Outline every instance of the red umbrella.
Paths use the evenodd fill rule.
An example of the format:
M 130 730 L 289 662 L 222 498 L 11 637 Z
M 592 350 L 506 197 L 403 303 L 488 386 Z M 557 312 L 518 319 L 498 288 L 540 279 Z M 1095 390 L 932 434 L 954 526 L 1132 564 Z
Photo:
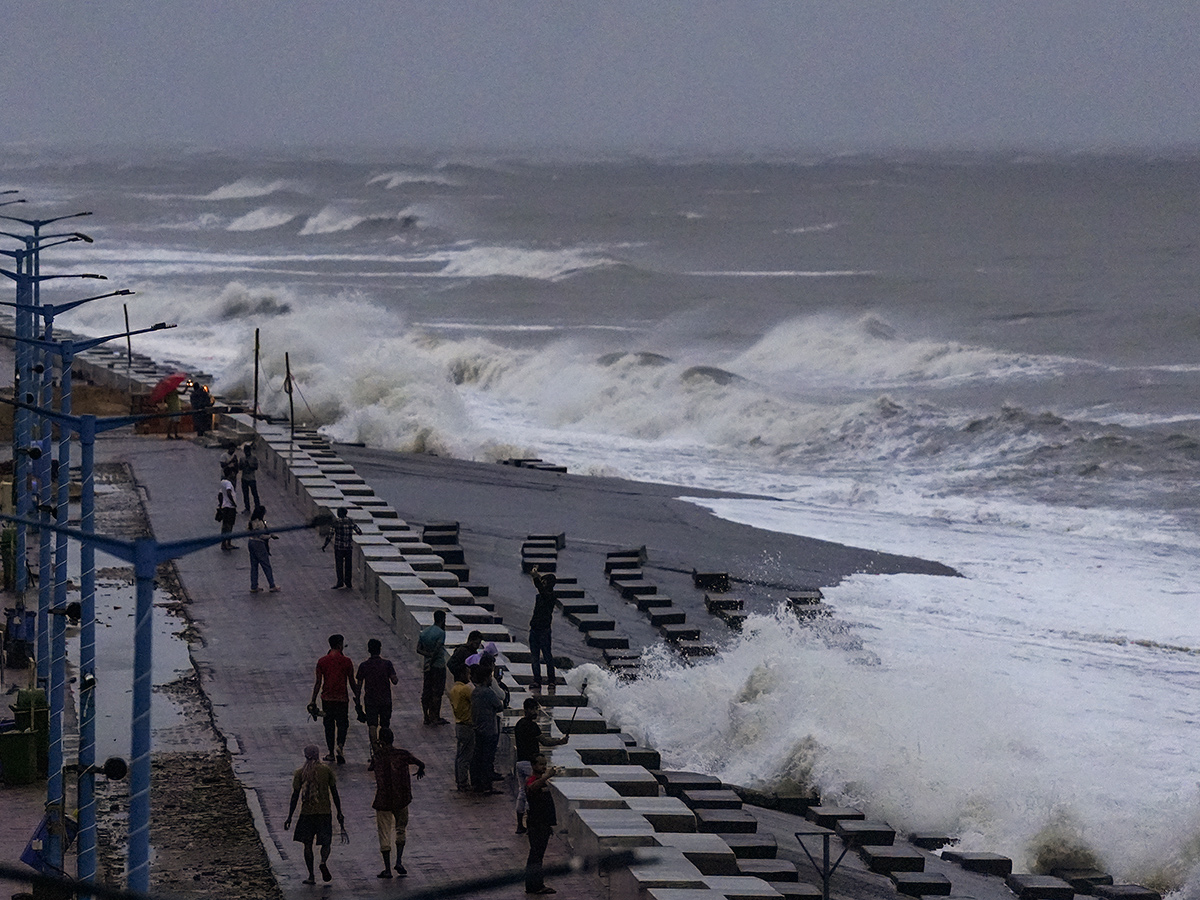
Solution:
M 157 403 L 162 400 L 173 391 L 188 378 L 187 373 L 180 371 L 163 378 L 155 387 L 149 396 L 148 403 L 153 404 Z

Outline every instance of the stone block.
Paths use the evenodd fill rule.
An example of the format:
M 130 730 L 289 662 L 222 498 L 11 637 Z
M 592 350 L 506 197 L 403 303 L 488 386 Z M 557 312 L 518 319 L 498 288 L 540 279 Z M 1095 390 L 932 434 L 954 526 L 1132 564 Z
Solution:
M 599 612 L 597 603 L 581 599 L 580 600 L 568 599 L 558 603 L 563 615 L 569 618 L 574 615 L 587 614 L 596 614 Z
M 462 547 L 458 545 L 433 545 L 433 552 L 442 559 L 444 565 L 452 564 L 456 564 L 460 565 L 465 564 L 465 553 Z
M 774 859 L 746 859 L 738 861 L 739 870 L 744 875 L 759 877 L 768 882 L 798 882 L 798 873 L 795 864 L 789 860 L 776 858 Z
M 652 772 L 669 796 L 682 797 L 684 790 L 717 790 L 725 788 L 722 782 L 714 776 L 679 770 L 657 770 Z
M 554 546 L 559 550 L 565 549 L 566 543 L 566 539 L 565 532 L 559 532 L 557 533 L 547 533 L 531 534 L 527 536 L 527 540 L 532 541 L 544 542 L 548 541 L 553 542 Z
M 444 566 L 442 559 L 435 554 L 412 553 L 404 552 L 402 557 L 417 573 L 428 572 L 434 572 L 441 571 Z
M 473 593 L 465 588 L 461 584 L 456 586 L 437 587 L 433 590 L 437 596 L 452 606 L 475 606 L 477 598 Z
M 590 771 L 610 785 L 623 797 L 660 797 L 660 787 L 656 779 L 645 769 L 640 766 L 631 764 L 621 765 L 596 764 L 588 767 Z
M 587 613 L 573 615 L 568 617 L 576 626 L 579 630 L 587 634 L 594 632 L 612 632 L 615 628 L 615 622 L 613 618 L 606 615 Z
M 710 888 L 651 888 L 646 891 L 645 900 L 728 900 L 725 895 Z
M 682 624 L 686 622 L 686 612 L 673 606 L 668 606 L 648 609 L 646 613 L 651 625 L 655 627 L 661 627 L 667 625 L 671 625 Z
M 613 870 L 609 876 L 609 897 L 613 900 L 643 900 L 651 889 L 707 889 L 703 876 L 695 866 L 686 859 L 683 854 L 671 848 L 659 847 L 654 850 L 655 860 L 643 862 L 637 862 L 628 867 Z
M 676 650 L 684 659 L 689 659 L 715 656 L 717 651 L 715 646 L 702 640 L 680 639 L 673 642 Z
M 647 595 L 656 594 L 658 590 L 657 584 L 644 580 L 637 579 L 633 580 L 621 580 L 616 585 L 623 598 L 627 600 L 636 600 L 637 597 Z
M 850 808 L 827 806 L 812 806 L 805 814 L 805 819 L 823 828 L 834 829 L 839 821 L 846 820 L 865 820 L 865 815 L 860 811 Z
M 739 875 L 737 860 L 732 851 L 717 835 L 696 833 L 656 833 L 656 840 L 659 845 L 680 851 L 703 875 Z
M 730 900 L 783 900 L 783 896 L 776 885 L 772 884 L 761 878 L 751 875 L 716 875 L 706 876 L 705 881 L 708 886 Z
M 658 832 L 693 833 L 697 831 L 695 814 L 678 799 L 664 796 L 652 797 L 633 796 L 622 798 L 628 808 L 643 815 Z
M 654 829 L 644 817 L 632 811 L 603 809 L 579 809 L 567 821 L 568 839 L 575 853 L 586 856 L 593 855 L 610 850 L 657 846 Z
M 895 831 L 886 823 L 874 821 L 870 821 L 865 820 L 839 820 L 834 829 L 838 837 L 845 843 L 853 845 L 892 846 L 895 840 Z
M 627 637 L 608 632 L 591 632 L 586 635 L 585 641 L 587 645 L 593 647 L 601 649 L 625 649 L 629 647 L 629 642 Z
M 757 819 L 749 812 L 743 809 L 738 810 L 726 809 L 700 809 L 695 811 L 699 831 L 707 833 L 729 834 L 734 833 L 757 833 L 758 824 Z
M 639 581 L 643 579 L 643 571 L 640 566 L 620 566 L 616 567 L 612 567 L 607 573 L 609 585 L 619 590 L 622 583 L 628 581 Z
M 636 605 L 640 612 L 646 612 L 656 609 L 672 607 L 673 603 L 669 596 L 661 594 L 649 594 L 647 595 L 641 595 L 636 598 Z
M 1095 887 L 1102 885 L 1112 885 L 1114 881 L 1111 875 L 1096 869 L 1062 868 L 1051 869 L 1049 874 L 1065 881 L 1071 885 L 1076 893 L 1092 894 Z
M 1104 900 L 1161 900 L 1161 894 L 1149 888 L 1135 884 L 1114 884 L 1112 885 L 1098 885 L 1094 892 L 1095 896 Z
M 561 822 L 567 822 L 577 809 L 623 809 L 623 799 L 608 784 L 597 778 L 562 776 L 557 776 L 550 781 L 551 792 L 555 805 L 557 818 Z
M 719 835 L 731 849 L 738 859 L 768 859 L 775 858 L 777 854 L 777 842 L 775 836 L 769 833 L 721 833 Z
M 635 765 L 652 771 L 661 768 L 661 756 L 659 751 L 648 748 L 635 747 L 627 749 L 628 758 L 631 765 Z
M 707 789 L 703 790 L 684 790 L 681 795 L 682 801 L 692 809 L 742 809 L 742 799 L 733 791 L 728 789 L 720 789 L 714 790 Z
M 956 840 L 940 832 L 913 832 L 908 835 L 908 842 L 919 848 L 932 851 L 938 850 L 957 842 Z
M 1012 874 L 1005 878 L 1005 885 L 1021 900 L 1072 900 L 1075 890 L 1065 881 L 1050 875 Z
M 942 859 L 960 865 L 964 870 L 982 874 L 1006 877 L 1012 873 L 1012 859 L 995 853 L 946 850 L 942 854 Z
M 864 862 L 871 871 L 881 874 L 889 874 L 893 872 L 924 872 L 925 858 L 920 851 L 907 846 L 879 846 L 863 845 L 858 848 Z
M 699 627 L 682 622 L 671 622 L 659 626 L 660 632 L 667 641 L 676 645 L 685 641 L 692 642 L 698 641 L 700 637 L 700 631 Z
M 607 732 L 607 723 L 603 716 L 596 710 L 587 706 L 575 707 L 551 707 L 550 712 L 557 729 L 565 735 L 590 734 L 602 734 Z
M 628 757 L 625 745 L 618 736 L 606 734 L 576 734 L 571 736 L 568 744 L 573 751 L 577 753 L 584 764 L 628 764 Z
M 821 900 L 823 893 L 820 886 L 803 882 L 779 882 L 771 886 L 780 893 L 784 900 Z
M 453 587 L 459 584 L 457 576 L 452 573 L 443 571 L 419 571 L 417 577 L 433 590 L 439 587 Z
M 908 896 L 920 897 L 927 896 L 949 896 L 952 892 L 952 885 L 949 879 L 941 873 L 927 872 L 892 872 L 890 877 L 898 893 Z

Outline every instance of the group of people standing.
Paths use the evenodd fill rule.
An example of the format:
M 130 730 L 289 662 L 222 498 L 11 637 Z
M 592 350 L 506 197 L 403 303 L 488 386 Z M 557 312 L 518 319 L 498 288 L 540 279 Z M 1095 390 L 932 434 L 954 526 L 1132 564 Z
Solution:
M 241 480 L 244 511 L 250 516 L 246 530 L 255 533 L 248 538 L 248 548 L 251 564 L 250 593 L 259 593 L 260 573 L 266 578 L 269 592 L 278 592 L 270 556 L 270 542 L 277 539 L 276 535 L 267 532 L 266 507 L 261 503 L 257 486 L 257 474 L 259 462 L 253 443 L 246 443 L 239 458 L 237 446 L 231 447 L 220 457 L 221 479 L 217 496 L 216 520 L 221 522 L 221 535 L 231 535 L 235 527 L 238 513 L 236 490 L 239 475 Z M 221 550 L 232 551 L 237 545 L 227 537 L 221 544 Z
M 329 637 L 329 651 L 317 661 L 308 712 L 323 719 L 327 753 L 322 761 L 317 745 L 305 747 L 305 764 L 295 771 L 286 829 L 300 806 L 293 839 L 303 844 L 308 875 L 305 884 L 315 884 L 314 844 L 321 846 L 319 868 L 323 881 L 332 880 L 327 864 L 332 844 L 332 822 L 335 809 L 339 824 L 344 823 L 335 767 L 346 764 L 345 745 L 349 729 L 349 708 L 353 702 L 358 720 L 367 725 L 371 751 L 368 768 L 376 778 L 374 804 L 379 850 L 385 864 L 378 878 L 408 874 L 403 862 L 412 792 L 411 776 L 424 777 L 426 764 L 407 749 L 396 746 L 391 724 L 392 706 L 391 687 L 399 682 L 393 663 L 381 656 L 381 641 L 372 638 L 367 644 L 368 658 L 356 668 L 346 654 L 344 636 L 336 634 Z M 445 611 L 438 610 L 418 638 L 417 649 L 424 669 L 422 703 L 425 725 L 449 724 L 440 714 L 448 670 L 455 680 L 449 694 L 455 720 L 456 747 L 453 768 L 457 791 L 482 795 L 500 794 L 493 783 L 502 776 L 494 771 L 500 733 L 499 713 L 509 705 L 509 693 L 497 676 L 497 649 L 476 630 L 451 654 L 446 654 Z M 528 835 L 530 849 L 526 867 L 526 893 L 553 894 L 542 878 L 543 859 L 556 819 L 549 784 L 555 773 L 547 764 L 541 748 L 567 742 L 544 734 L 538 720 L 540 705 L 536 698 L 527 698 L 515 732 L 517 763 L 517 833 Z

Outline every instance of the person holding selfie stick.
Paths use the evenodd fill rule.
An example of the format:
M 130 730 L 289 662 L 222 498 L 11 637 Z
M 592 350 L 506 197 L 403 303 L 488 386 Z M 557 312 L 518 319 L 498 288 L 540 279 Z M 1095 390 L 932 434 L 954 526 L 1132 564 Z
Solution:
M 558 773 L 557 769 L 548 767 L 546 757 L 538 754 L 533 763 L 532 772 L 525 786 L 525 791 L 528 798 L 528 836 L 530 847 L 525 874 L 525 891 L 529 894 L 554 894 L 555 890 L 545 884 L 543 876 L 543 862 L 549 839 L 554 827 L 557 823 L 555 805 L 549 786 L 550 779 Z

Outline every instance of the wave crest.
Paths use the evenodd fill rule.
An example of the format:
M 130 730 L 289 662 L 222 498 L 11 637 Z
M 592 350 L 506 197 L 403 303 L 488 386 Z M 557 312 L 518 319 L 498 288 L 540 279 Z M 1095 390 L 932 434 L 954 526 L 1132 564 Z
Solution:
M 236 199 L 245 199 L 266 196 L 276 192 L 287 190 L 293 188 L 293 184 L 285 179 L 269 180 L 251 177 L 244 177 L 234 182 L 224 185 L 201 197 L 202 200 L 218 201 Z

